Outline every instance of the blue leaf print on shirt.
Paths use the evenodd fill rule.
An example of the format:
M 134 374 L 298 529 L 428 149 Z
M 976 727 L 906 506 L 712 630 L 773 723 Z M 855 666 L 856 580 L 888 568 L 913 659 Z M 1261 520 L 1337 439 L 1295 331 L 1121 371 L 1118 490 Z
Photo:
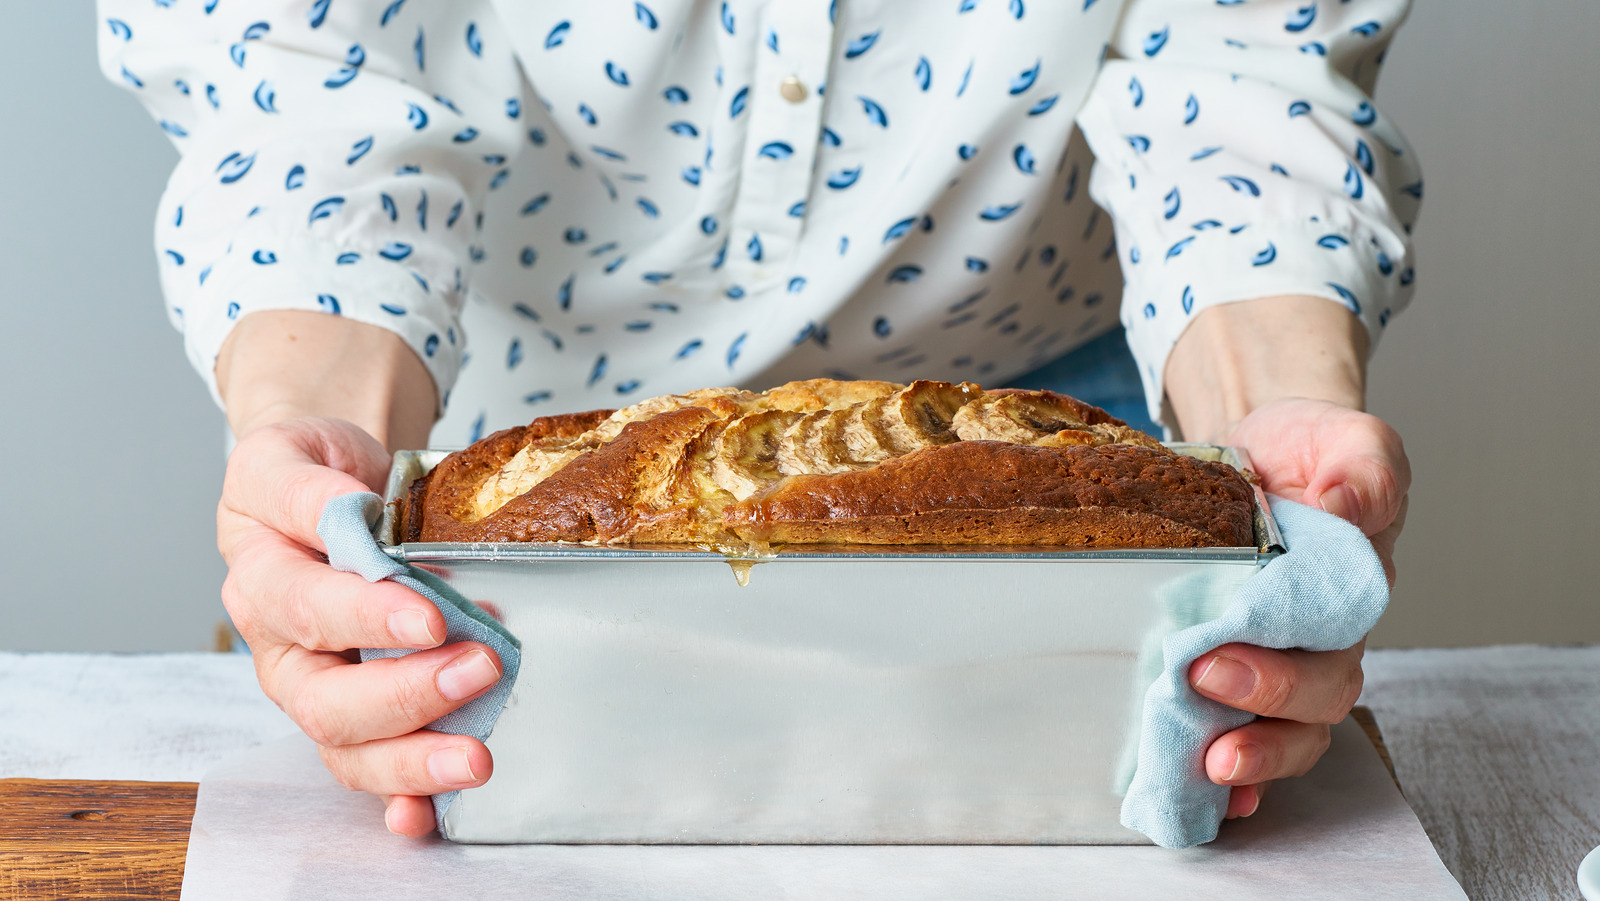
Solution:
M 684 359 L 699 350 L 703 346 L 703 342 L 699 339 L 693 339 L 680 348 L 674 355 L 676 359 Z
M 1024 0 L 1011 0 L 1009 7 L 1011 13 L 1015 19 L 1021 20 L 1025 16 Z
M 549 193 L 543 193 L 529 200 L 520 210 L 520 214 L 524 216 L 532 215 L 540 211 L 549 203 L 551 196 Z
M 798 293 L 803 290 L 807 281 L 804 277 L 797 276 L 791 278 L 786 286 L 789 293 Z
M 1355 158 L 1365 172 L 1369 175 L 1374 175 L 1375 162 L 1371 151 L 1369 147 L 1365 142 L 1358 139 L 1356 145 Z
M 380 18 L 380 27 L 386 27 L 401 10 L 407 0 L 393 0 L 385 9 Z
M 772 141 L 762 146 L 758 152 L 758 156 L 778 160 L 786 159 L 793 155 L 793 146 L 781 141 Z
M 335 315 L 339 315 L 342 311 L 339 302 L 335 296 L 328 294 L 319 294 L 317 297 L 318 304 L 326 311 Z
M 841 236 L 838 246 L 838 252 L 840 256 L 846 255 L 849 245 L 849 236 Z
M 846 44 L 845 53 L 845 59 L 853 59 L 862 55 L 871 49 L 881 35 L 881 30 L 862 35 Z
M 766 45 L 773 53 L 779 53 L 779 39 L 775 30 L 769 29 L 767 34 Z
M 573 299 L 573 294 L 575 274 L 570 274 L 558 288 L 557 297 L 558 305 L 562 310 L 566 310 L 570 309 Z
M 1376 120 L 1377 114 L 1375 109 L 1370 102 L 1363 101 L 1351 117 L 1352 121 L 1356 124 L 1365 126 L 1373 124 Z
M 979 0 L 961 0 L 958 9 L 958 14 L 968 12 L 976 8 Z
M 569 31 L 572 27 L 570 21 L 564 20 L 555 25 L 548 34 L 544 42 L 545 50 L 553 49 L 563 44 Z
M 1400 273 L 1399 281 L 1402 286 L 1409 286 L 1414 282 L 1415 276 L 1414 268 L 1409 267 Z
M 1347 163 L 1347 171 L 1344 178 L 1344 191 L 1353 199 L 1362 199 L 1364 192 L 1364 184 L 1361 174 L 1353 163 Z
M 965 261 L 965 266 L 967 270 L 975 273 L 981 273 L 989 270 L 989 263 L 982 259 L 974 257 L 967 257 Z
M 1392 274 L 1394 267 L 1392 260 L 1382 251 L 1378 251 L 1376 255 L 1376 262 L 1381 275 L 1386 276 Z
M 969 144 L 962 144 L 957 148 L 958 156 L 963 160 L 970 160 L 979 151 L 976 146 Z
M 289 170 L 285 180 L 285 190 L 294 190 L 300 187 L 304 184 L 305 176 L 305 168 L 301 165 L 297 164 Z
M 1423 198 L 1424 183 L 1420 181 L 1412 184 L 1402 187 L 1403 192 L 1419 200 Z
M 1145 97 L 1145 92 L 1139 79 L 1136 76 L 1131 78 L 1128 86 L 1131 97 L 1132 105 L 1136 108 L 1140 107 L 1144 101 Z
M 1028 111 L 1028 116 L 1038 116 L 1050 110 L 1057 102 L 1059 98 L 1059 94 L 1052 94 L 1036 102 Z
M 226 315 L 231 320 L 237 319 L 241 308 L 237 302 L 230 302 L 226 309 Z
M 793 204 L 788 211 L 788 216 L 798 218 L 805 216 L 806 200 L 800 200 Z
M 1176 216 L 1181 208 L 1181 195 L 1178 187 L 1174 187 L 1164 198 L 1164 219 L 1171 220 Z
M 1164 261 L 1169 261 L 1178 256 L 1197 239 L 1192 236 L 1180 240 L 1171 246 L 1167 251 L 1165 255 Z
M 215 171 L 220 175 L 220 184 L 233 184 L 245 176 L 253 165 L 256 155 L 252 154 L 245 156 L 238 152 L 233 152 L 223 159 Z
M 1150 139 L 1146 136 L 1140 135 L 1129 135 L 1124 138 L 1136 153 L 1145 153 L 1150 149 L 1151 143 Z
M 507 370 L 514 370 L 523 360 L 522 344 L 518 338 L 513 337 L 510 342 L 507 353 Z
M 1321 247 L 1332 250 L 1340 249 L 1349 246 L 1349 241 L 1345 237 L 1335 234 L 1330 234 L 1322 237 L 1316 243 Z
M 242 41 L 258 40 L 262 38 L 270 32 L 271 26 L 269 22 L 263 21 L 258 21 L 251 24 L 245 28 L 242 34 Z
M 1284 28 L 1291 33 L 1297 33 L 1305 30 L 1314 22 L 1317 12 L 1317 3 L 1313 2 L 1293 10 L 1289 15 Z
M 423 108 L 414 103 L 408 103 L 408 122 L 414 130 L 421 130 L 426 127 L 429 121 L 429 117 Z
M 385 303 L 379 305 L 382 310 L 396 316 L 401 316 L 406 315 L 406 309 L 401 306 Z
M 921 90 L 925 92 L 929 90 L 931 86 L 931 64 L 925 55 L 919 58 L 914 74 L 916 82 Z
M 629 86 L 629 80 L 626 72 L 613 62 L 607 61 L 605 64 L 605 71 L 608 78 L 615 83 L 621 86 Z
M 215 109 L 220 109 L 220 102 L 218 92 L 214 85 L 208 83 L 205 89 L 205 93 L 208 103 Z
M 275 106 L 275 88 L 271 81 L 262 80 L 256 88 L 253 94 L 254 101 L 259 108 L 265 112 L 274 114 L 278 112 Z
M 692 185 L 698 186 L 701 182 L 702 178 L 702 171 L 700 167 L 696 166 L 689 166 L 681 169 L 681 175 L 684 181 Z
M 763 256 L 763 248 L 758 234 L 753 234 L 746 248 L 749 258 L 753 261 L 760 262 Z
M 1032 152 L 1024 144 L 1020 144 L 1015 147 L 1012 155 L 1016 167 L 1025 174 L 1031 175 L 1036 174 L 1036 161 Z
M 914 264 L 900 265 L 890 272 L 885 280 L 889 283 L 906 283 L 914 281 L 923 273 L 922 267 Z
M 881 127 L 887 128 L 889 123 L 887 115 L 883 108 L 875 101 L 867 97 L 858 95 L 857 98 L 869 120 Z
M 886 232 L 883 238 L 883 243 L 887 243 L 892 240 L 902 237 L 912 229 L 917 221 L 917 217 L 911 217 L 899 221 L 893 224 Z
M 519 256 L 519 262 L 525 268 L 529 268 L 536 264 L 537 260 L 537 252 L 535 248 L 528 246 L 521 249 Z
M 726 365 L 731 369 L 741 354 L 742 346 L 748 335 L 747 331 L 746 333 L 742 333 L 731 342 L 726 355 Z
M 347 165 L 352 165 L 360 159 L 370 151 L 374 142 L 374 138 L 370 136 L 356 142 L 352 145 L 351 152 L 346 160 Z
M 1277 256 L 1276 245 L 1269 241 L 1268 246 L 1253 257 L 1252 261 L 1252 265 L 1257 267 L 1268 265 L 1274 262 Z
M 735 20 L 727 2 L 722 2 L 720 10 L 720 19 L 723 29 L 730 35 L 735 34 Z
M 106 21 L 111 33 L 116 37 L 126 42 L 132 40 L 132 32 L 127 23 L 119 19 L 109 18 Z
M 268 265 L 275 264 L 278 260 L 275 254 L 271 251 L 263 249 L 257 249 L 252 255 L 252 260 L 258 265 Z
M 327 78 L 324 82 L 324 87 L 331 89 L 337 89 L 351 82 L 359 73 L 359 68 L 351 66 L 346 66 L 341 68 Z
M 1195 301 L 1195 298 L 1191 286 L 1185 286 L 1182 293 L 1181 300 L 1181 304 L 1182 308 L 1186 314 L 1192 313 Z
M 714 271 L 719 269 L 725 264 L 729 241 L 725 239 L 715 254 L 712 261 L 711 267 Z
M 584 120 L 587 125 L 594 126 L 598 123 L 597 116 L 587 104 L 580 103 L 577 111 L 580 118 Z
M 985 221 L 999 221 L 1007 218 L 1020 209 L 1021 203 L 1016 204 L 994 205 L 985 208 L 979 213 L 979 218 Z
M 886 317 L 880 316 L 875 319 L 873 326 L 873 332 L 879 338 L 888 338 L 892 333 L 892 327 L 890 322 Z
M 475 22 L 469 22 L 466 30 L 465 37 L 467 49 L 476 57 L 481 57 L 483 48 L 482 37 L 478 27 Z
M 975 60 L 969 60 L 969 64 L 964 72 L 956 93 L 957 98 L 963 96 L 969 84 L 975 62 Z
M 425 70 L 425 41 L 423 29 L 419 26 L 417 36 L 414 43 L 414 59 L 419 70 Z
M 323 25 L 331 4 L 331 0 L 316 0 L 311 5 L 308 11 L 307 16 L 309 27 L 313 29 L 319 28 Z
M 1360 315 L 1361 311 L 1361 306 L 1355 294 L 1345 287 L 1336 283 L 1328 282 L 1327 285 L 1332 288 L 1355 314 Z
M 453 143 L 467 143 L 473 141 L 480 135 L 476 128 L 469 126 L 456 133 L 452 138 Z
M 1255 197 L 1261 197 L 1261 190 L 1255 182 L 1242 176 L 1228 175 L 1219 178 L 1236 192 L 1247 193 Z
M 829 146 L 836 147 L 841 146 L 842 140 L 838 134 L 830 128 L 824 127 L 821 132 L 822 142 Z
M 700 223 L 701 230 L 704 234 L 709 236 L 715 234 L 718 227 L 718 223 L 715 217 L 708 215 L 703 217 Z
M 1288 117 L 1293 118 L 1310 114 L 1313 108 L 1309 102 L 1302 100 L 1297 100 L 1290 104 L 1288 111 Z
M 1191 161 L 1199 161 L 1207 158 L 1223 150 L 1221 146 L 1212 146 L 1196 151 L 1190 158 Z
M 826 183 L 829 188 L 840 190 L 846 189 L 854 185 L 859 178 L 862 170 L 860 166 L 831 173 L 827 178 Z
M 647 217 L 656 219 L 659 215 L 659 210 L 654 203 L 646 198 L 641 197 L 636 200 L 636 204 Z
M 1375 21 L 1368 21 L 1351 28 L 1349 32 L 1366 37 L 1373 37 L 1381 30 L 1381 26 L 1379 22 Z
M 658 27 L 658 20 L 654 13 L 642 2 L 635 2 L 635 15 L 638 22 L 650 30 L 656 30 Z
M 1169 39 L 1170 27 L 1164 27 L 1159 30 L 1148 34 L 1142 44 L 1142 50 L 1147 57 L 1154 57 L 1163 49 Z
M 1190 125 L 1197 119 L 1200 111 L 1200 107 L 1197 97 L 1191 93 L 1187 99 L 1185 107 L 1185 116 L 1183 121 L 1184 125 Z
M 1031 68 L 1024 70 L 1012 80 L 1009 86 L 1009 94 L 1016 95 L 1023 93 L 1034 85 L 1039 75 L 1042 65 L 1042 59 L 1037 61 Z
M 683 88 L 679 86 L 670 86 L 663 91 L 664 98 L 671 104 L 676 105 L 689 102 L 690 97 L 687 91 Z
M 345 201 L 343 196 L 332 196 L 316 203 L 311 209 L 308 219 L 308 225 L 322 219 L 330 217 L 341 209 Z
M 748 95 L 748 86 L 740 87 L 734 95 L 730 103 L 729 114 L 730 118 L 737 118 L 745 108 Z

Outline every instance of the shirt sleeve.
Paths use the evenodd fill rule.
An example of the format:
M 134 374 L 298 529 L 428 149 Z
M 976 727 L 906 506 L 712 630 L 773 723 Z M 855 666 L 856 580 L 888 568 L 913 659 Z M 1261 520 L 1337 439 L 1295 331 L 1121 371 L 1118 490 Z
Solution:
M 1415 154 L 1370 97 L 1386 49 L 1410 4 L 1405 0 L 1131 0 L 1078 122 L 1097 159 L 1091 182 L 1092 195 L 1114 218 L 1125 283 L 1122 316 L 1131 350 L 1138 361 L 1152 418 L 1161 421 L 1164 364 L 1191 317 L 1210 306 L 1269 295 L 1313 295 L 1343 304 L 1364 322 L 1374 348 L 1390 317 L 1408 303 L 1415 282 L 1410 231 L 1420 205 L 1422 185 Z
M 138 96 L 182 155 L 160 202 L 155 237 L 169 316 L 183 334 L 188 355 L 217 398 L 213 369 L 219 349 L 236 322 L 251 312 L 270 309 L 322 311 L 390 329 L 410 344 L 432 373 L 443 403 L 460 367 L 465 339 L 458 322 L 484 196 L 519 144 L 521 111 L 527 100 L 514 56 L 486 0 L 299 0 L 242 3 L 99 0 L 101 67 L 109 79 Z

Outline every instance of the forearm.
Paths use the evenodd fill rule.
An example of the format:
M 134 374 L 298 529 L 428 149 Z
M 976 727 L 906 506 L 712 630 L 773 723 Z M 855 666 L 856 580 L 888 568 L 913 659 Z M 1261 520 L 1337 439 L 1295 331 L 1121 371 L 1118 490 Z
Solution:
M 1340 305 L 1318 297 L 1280 296 L 1218 305 L 1203 310 L 1181 335 L 1165 365 L 1165 392 L 1178 421 L 1173 425 L 1187 440 L 1222 443 L 1244 417 L 1263 404 L 1281 398 L 1297 397 L 1329 401 L 1356 410 L 1364 409 L 1368 337 L 1363 324 Z
M 400 337 L 384 329 L 332 315 L 298 311 L 262 311 L 241 319 L 220 350 L 215 373 L 230 425 L 239 438 L 263 426 L 304 415 L 344 419 L 362 428 L 390 449 L 424 447 L 436 413 L 436 389 L 426 368 Z

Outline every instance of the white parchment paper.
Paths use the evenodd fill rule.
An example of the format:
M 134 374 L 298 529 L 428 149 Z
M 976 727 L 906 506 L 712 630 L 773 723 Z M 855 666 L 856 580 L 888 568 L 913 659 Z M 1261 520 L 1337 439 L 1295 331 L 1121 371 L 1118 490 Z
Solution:
M 386 831 L 379 799 L 345 790 L 325 772 L 310 742 L 300 736 L 258 748 L 212 770 L 201 783 L 181 896 L 192 901 L 367 898 L 716 899 L 1008 899 L 1083 897 L 1150 898 L 1218 897 L 1236 901 L 1293 898 L 1464 899 L 1359 727 L 1348 721 L 1334 729 L 1332 749 L 1309 776 L 1276 784 L 1254 817 L 1225 824 L 1220 838 L 1208 846 L 1177 852 L 1151 847 L 810 846 L 470 846 L 395 837 Z

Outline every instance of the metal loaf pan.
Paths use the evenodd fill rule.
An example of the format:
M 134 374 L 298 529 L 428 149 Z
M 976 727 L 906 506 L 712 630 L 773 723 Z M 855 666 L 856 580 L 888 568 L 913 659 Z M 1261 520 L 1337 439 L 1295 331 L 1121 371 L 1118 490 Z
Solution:
M 1118 824 L 1121 795 L 1133 773 L 1144 690 L 1160 671 L 1163 636 L 1220 615 L 1238 587 L 1284 547 L 1259 490 L 1254 547 L 1163 550 L 837 547 L 782 551 L 755 562 L 743 587 L 723 554 L 683 548 L 649 549 L 550 544 L 394 543 L 393 502 L 445 455 L 442 450 L 396 454 L 380 538 L 391 556 L 435 573 L 469 599 L 490 603 L 524 647 L 519 679 L 488 743 L 497 763 L 490 783 L 461 793 L 444 818 L 445 837 L 457 842 L 627 843 L 1146 844 L 1146 838 Z M 1176 451 L 1245 468 L 1249 461 L 1236 449 L 1177 444 Z

